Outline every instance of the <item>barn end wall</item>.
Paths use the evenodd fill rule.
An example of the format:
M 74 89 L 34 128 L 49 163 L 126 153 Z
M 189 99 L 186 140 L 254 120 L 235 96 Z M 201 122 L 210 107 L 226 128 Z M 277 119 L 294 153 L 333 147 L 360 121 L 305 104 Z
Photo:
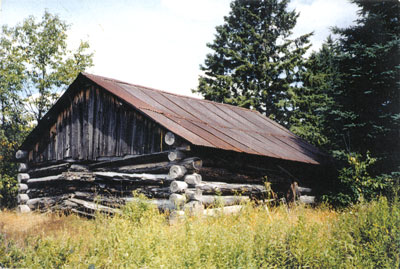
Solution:
M 147 154 L 161 151 L 167 147 L 162 138 L 165 131 L 158 124 L 144 116 L 122 101 L 105 91 L 93 86 L 87 86 L 86 88 L 79 91 L 71 98 L 70 102 L 57 117 L 55 122 L 46 130 L 43 130 L 40 137 L 28 152 L 28 157 L 29 163 L 35 164 L 44 163 L 51 161 L 59 161 L 67 159 L 74 160 L 95 160 L 101 157 L 115 157 L 127 155 Z

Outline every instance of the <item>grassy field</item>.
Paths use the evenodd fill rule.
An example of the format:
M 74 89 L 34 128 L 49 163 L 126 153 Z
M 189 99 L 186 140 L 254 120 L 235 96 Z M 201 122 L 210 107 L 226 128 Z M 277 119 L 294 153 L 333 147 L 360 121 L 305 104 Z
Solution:
M 112 218 L 100 216 L 95 220 L 88 220 L 74 216 L 41 215 L 35 214 L 20 215 L 7 211 L 0 212 L 0 267 L 52 268 L 56 267 L 83 268 L 246 268 L 316 267 L 321 268 L 398 268 L 400 259 L 400 203 L 396 201 L 390 204 L 383 198 L 373 202 L 361 204 L 338 213 L 327 208 L 307 208 L 300 206 L 289 209 L 282 207 L 266 209 L 249 205 L 238 215 L 210 217 L 206 218 L 195 217 L 185 219 L 173 225 L 168 224 L 165 216 L 143 203 L 131 204 L 124 208 L 124 214 Z

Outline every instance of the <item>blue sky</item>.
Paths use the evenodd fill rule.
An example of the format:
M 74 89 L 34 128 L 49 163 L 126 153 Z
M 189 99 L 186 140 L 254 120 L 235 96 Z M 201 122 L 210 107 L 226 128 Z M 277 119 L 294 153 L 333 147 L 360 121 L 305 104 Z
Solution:
M 40 18 L 45 10 L 57 14 L 71 25 L 68 42 L 71 49 L 77 47 L 81 39 L 89 41 L 91 48 L 95 53 L 94 66 L 88 72 L 106 76 L 137 84 L 186 95 L 192 95 L 190 90 L 197 86 L 197 79 L 200 74 L 199 65 L 203 63 L 206 55 L 209 51 L 205 44 L 213 40 L 216 26 L 223 23 L 223 16 L 228 16 L 230 0 L 87 0 L 0 0 L 0 24 L 14 25 L 30 15 Z M 346 27 L 356 19 L 356 12 L 357 8 L 346 0 L 293 0 L 288 7 L 301 13 L 294 31 L 294 37 L 314 30 L 314 35 L 311 40 L 314 50 L 318 49 L 329 33 L 329 27 L 334 26 Z

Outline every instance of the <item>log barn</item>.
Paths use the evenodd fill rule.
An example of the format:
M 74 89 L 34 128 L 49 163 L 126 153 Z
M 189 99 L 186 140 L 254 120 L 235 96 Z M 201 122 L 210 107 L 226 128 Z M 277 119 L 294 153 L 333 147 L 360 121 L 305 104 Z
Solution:
M 21 213 L 33 210 L 66 210 L 89 216 L 97 210 L 112 213 L 122 204 L 137 199 L 133 193 L 143 194 L 162 210 L 184 209 L 192 211 L 223 204 L 227 209 L 250 199 L 274 199 L 279 196 L 291 200 L 298 199 L 305 202 L 312 202 L 322 179 L 318 178 L 328 159 L 324 153 L 257 111 L 170 93 L 91 74 L 81 73 L 27 137 L 16 154 L 16 160 L 20 162 L 18 178 L 19 185 L 18 208 Z

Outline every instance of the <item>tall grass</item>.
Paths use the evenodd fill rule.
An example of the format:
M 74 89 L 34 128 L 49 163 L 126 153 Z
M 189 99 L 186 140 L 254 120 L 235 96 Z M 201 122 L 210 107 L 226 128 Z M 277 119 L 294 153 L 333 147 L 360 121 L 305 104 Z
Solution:
M 187 218 L 173 225 L 168 224 L 166 217 L 144 203 L 137 203 L 126 206 L 122 215 L 113 217 L 100 216 L 95 220 L 86 220 L 75 217 L 56 217 L 44 216 L 45 220 L 39 226 L 58 221 L 53 230 L 44 230 L 39 234 L 34 225 L 24 234 L 17 235 L 12 230 L 4 228 L 6 224 L 0 224 L 2 236 L 0 247 L 0 267 L 38 267 L 117 268 L 121 267 L 138 268 L 232 268 L 311 267 L 328 268 L 335 267 L 398 268 L 400 259 L 400 204 L 397 200 L 389 204 L 385 198 L 375 201 L 358 205 L 341 212 L 336 212 L 326 208 L 311 209 L 300 206 L 288 210 L 283 206 L 267 210 L 261 207 L 246 206 L 241 214 L 203 218 L 197 217 Z M 0 216 L 0 223 L 6 223 L 2 216 L 12 213 L 2 212 Z M 25 217 L 27 220 L 41 217 L 33 214 Z M 14 236 L 23 236 L 23 244 L 19 239 Z

